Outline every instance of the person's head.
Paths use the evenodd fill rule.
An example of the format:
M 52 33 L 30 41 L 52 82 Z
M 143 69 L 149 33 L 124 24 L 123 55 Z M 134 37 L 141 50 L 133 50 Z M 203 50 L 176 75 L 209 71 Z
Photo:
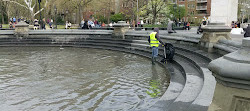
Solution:
M 159 33 L 159 29 L 160 28 L 156 27 L 154 28 L 154 32 L 155 32 Z

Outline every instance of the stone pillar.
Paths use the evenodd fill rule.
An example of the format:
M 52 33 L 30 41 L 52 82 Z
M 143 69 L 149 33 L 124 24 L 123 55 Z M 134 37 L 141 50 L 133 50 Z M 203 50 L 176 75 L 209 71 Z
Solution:
M 211 19 L 210 22 L 213 23 L 224 23 L 228 26 L 231 26 L 231 22 L 233 21 L 237 21 L 238 5 L 238 0 L 211 0 L 211 17 L 210 15 Z
M 208 111 L 250 111 L 250 38 L 247 38 L 243 39 L 243 45 L 241 49 L 235 52 L 226 55 L 220 58 L 213 61 L 209 64 L 209 68 L 213 73 L 215 77 L 217 82 L 215 91 L 213 101 Z
M 17 37 L 28 37 L 29 33 L 29 24 L 28 24 L 23 21 L 20 21 L 22 22 L 18 22 L 15 26 L 15 28 L 14 35 Z
M 231 28 L 227 26 L 223 23 L 209 23 L 207 26 L 202 28 L 203 30 L 203 35 L 201 39 L 200 40 L 200 44 L 201 48 L 202 48 L 207 51 L 209 52 L 213 52 L 213 45 L 217 43 L 220 39 L 224 39 L 231 40 L 230 33 L 230 32 L 232 28 Z
M 129 24 L 128 24 L 124 21 L 119 21 L 118 23 L 113 25 L 114 29 L 113 34 L 112 32 L 112 37 L 115 38 L 120 38 L 125 39 L 125 34 L 129 29 Z
M 231 22 L 233 21 L 237 21 L 238 4 L 238 0 L 211 0 L 211 14 L 210 18 L 209 23 L 207 26 L 202 28 L 204 31 L 204 33 L 200 41 L 200 44 L 202 48 L 208 49 L 208 52 L 213 52 L 213 44 L 217 43 L 220 40 L 218 39 L 222 39 L 222 38 L 230 40 L 231 39 L 230 35 L 231 29 Z

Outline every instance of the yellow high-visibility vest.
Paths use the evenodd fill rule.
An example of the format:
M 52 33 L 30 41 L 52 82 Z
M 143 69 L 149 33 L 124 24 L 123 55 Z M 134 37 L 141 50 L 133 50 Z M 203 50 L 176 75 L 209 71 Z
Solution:
M 159 47 L 159 42 L 156 38 L 156 36 L 157 32 L 152 32 L 150 35 L 150 46 L 153 47 Z

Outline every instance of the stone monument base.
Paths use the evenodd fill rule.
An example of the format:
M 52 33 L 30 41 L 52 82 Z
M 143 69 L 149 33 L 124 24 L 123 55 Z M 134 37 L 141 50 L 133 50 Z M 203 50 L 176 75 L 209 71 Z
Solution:
M 15 29 L 14 34 L 16 37 L 20 37 L 20 38 L 24 37 L 28 37 L 29 33 L 29 24 L 28 24 L 23 21 L 20 22 L 15 25 Z
M 250 111 L 250 58 L 250 38 L 244 38 L 242 44 L 242 48 L 239 50 L 235 52 L 225 55 L 224 56 L 212 61 L 213 62 L 209 63 L 208 68 L 212 71 L 214 76 L 215 76 L 217 83 L 211 107 L 210 106 L 209 111 Z
M 209 111 L 250 111 L 250 90 L 247 90 L 235 88 L 227 87 L 219 83 L 217 83 L 214 95 L 213 101 L 208 110 Z
M 207 27 L 202 28 L 203 30 L 203 35 L 200 41 L 200 45 L 202 49 L 207 50 L 209 52 L 213 52 L 213 45 L 217 43 L 220 39 L 226 39 L 231 40 L 230 34 L 231 30 L 231 28 L 227 26 L 223 23 L 211 23 L 206 26 Z
M 113 25 L 114 29 L 113 33 L 112 34 L 113 39 L 114 38 L 125 39 L 125 34 L 129 29 L 129 24 L 128 24 L 124 21 L 119 21 L 118 23 Z

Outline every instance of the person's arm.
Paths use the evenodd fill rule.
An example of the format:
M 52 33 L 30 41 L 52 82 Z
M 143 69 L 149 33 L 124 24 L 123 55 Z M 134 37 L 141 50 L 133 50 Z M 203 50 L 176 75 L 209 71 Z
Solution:
M 158 33 L 156 35 L 156 39 L 163 45 L 164 45 L 164 41 L 163 43 L 162 40 L 160 38 Z
M 150 43 L 150 35 L 148 38 L 148 42 Z

